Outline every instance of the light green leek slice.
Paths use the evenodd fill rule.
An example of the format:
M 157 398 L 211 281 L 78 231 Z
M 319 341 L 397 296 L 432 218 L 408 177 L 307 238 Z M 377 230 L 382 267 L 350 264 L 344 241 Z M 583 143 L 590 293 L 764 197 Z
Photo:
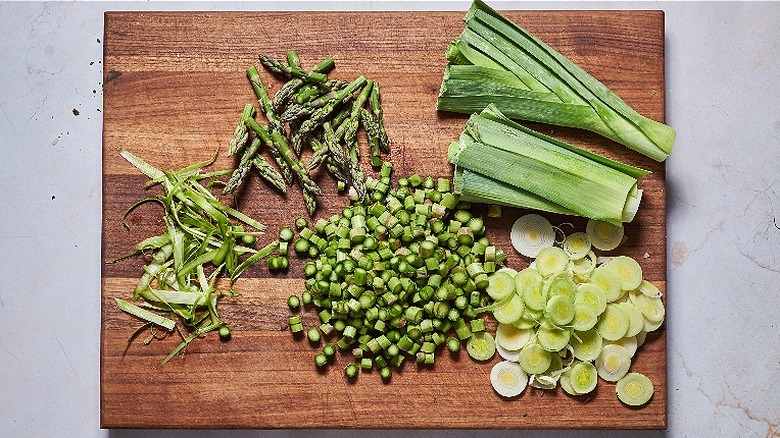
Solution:
M 572 328 L 579 331 L 591 330 L 597 323 L 600 315 L 597 313 L 595 308 L 590 306 L 579 303 L 575 303 L 574 308 L 574 316 L 571 322 Z
M 636 260 L 630 257 L 624 256 L 618 256 L 612 258 L 605 266 L 613 270 L 616 274 L 621 284 L 621 288 L 625 291 L 633 290 L 639 287 L 642 281 L 642 268 Z
M 569 258 L 562 249 L 554 246 L 551 246 L 540 250 L 535 261 L 536 270 L 544 277 L 547 277 L 564 272 L 568 265 Z
M 545 317 L 551 322 L 557 326 L 561 327 L 570 323 L 575 315 L 575 308 L 573 300 L 567 296 L 558 294 L 560 295 L 551 295 L 545 307 Z
M 592 363 L 588 362 L 579 362 L 571 368 L 570 377 L 572 389 L 579 394 L 586 394 L 592 392 L 596 387 L 598 380 L 598 374 L 596 369 Z
M 495 272 L 489 276 L 489 282 L 486 291 L 491 298 L 496 301 L 499 301 L 504 299 L 515 293 L 516 287 L 514 278 L 508 272 Z
M 513 293 L 505 304 L 493 310 L 493 316 L 499 323 L 510 324 L 516 321 L 522 317 L 525 307 L 522 299 L 517 293 Z
M 602 251 L 610 251 L 615 249 L 622 243 L 624 236 L 624 230 L 622 225 L 616 225 L 609 222 L 591 219 L 586 223 L 586 232 L 591 239 L 592 246 Z
M 641 310 L 628 300 L 628 301 L 619 304 L 628 316 L 629 318 L 629 327 L 625 336 L 630 337 L 636 336 L 640 332 L 644 330 L 645 320 L 644 316 L 641 311 Z
M 641 312 L 648 321 L 655 322 L 662 322 L 665 316 L 665 308 L 661 299 L 659 298 L 651 298 L 641 292 L 635 291 L 629 292 L 629 299 Z
M 599 377 L 608 382 L 616 382 L 626 374 L 630 368 L 631 362 L 631 356 L 625 348 L 619 345 L 613 344 L 608 344 L 603 346 L 602 350 L 595 362 Z
M 540 311 L 544 309 L 547 301 L 546 291 L 543 287 L 543 278 L 539 272 L 532 268 L 526 268 L 518 272 L 515 278 L 515 283 L 517 287 L 517 291 L 521 294 L 525 305 L 529 309 Z
M 600 355 L 603 345 L 603 337 L 594 329 L 584 331 L 575 331 L 573 334 L 571 343 L 574 351 L 574 357 L 582 361 L 594 361 Z
M 636 336 L 627 336 L 616 341 L 607 341 L 607 344 L 619 345 L 626 349 L 626 350 L 633 359 L 634 354 L 635 355 L 638 348 L 638 341 Z
M 652 382 L 644 375 L 640 373 L 628 373 L 616 383 L 616 395 L 621 402 L 629 406 L 636 407 L 641 406 L 649 402 L 654 393 L 654 388 Z
M 577 396 L 582 395 L 574 390 L 572 386 L 571 379 L 571 366 L 565 370 L 561 376 L 559 382 L 564 391 L 568 394 L 572 396 Z
M 571 338 L 571 329 L 560 328 L 552 325 L 541 325 L 537 332 L 537 341 L 541 347 L 550 352 L 557 352 L 563 350 L 568 345 Z
M 575 304 L 581 304 L 585 306 L 593 308 L 596 314 L 599 315 L 605 311 L 607 302 L 605 293 L 601 288 L 593 284 L 587 283 L 578 285 L 575 295 Z
M 520 365 L 525 372 L 529 374 L 540 374 L 547 370 L 551 363 L 551 353 L 543 348 L 542 346 L 536 343 L 529 343 L 520 351 Z
M 604 266 L 599 266 L 590 274 L 589 283 L 601 288 L 604 293 L 607 302 L 614 302 L 623 295 L 623 290 L 619 279 L 614 272 Z
M 629 317 L 619 304 L 608 304 L 605 311 L 601 316 L 597 324 L 597 328 L 602 337 L 606 340 L 614 341 L 624 337 L 628 330 L 630 323 Z
M 575 296 L 578 286 L 572 279 L 568 272 L 563 272 L 550 276 L 545 282 L 544 287 L 547 291 L 548 299 L 549 299 L 556 295 L 563 295 L 573 302 L 575 300 Z

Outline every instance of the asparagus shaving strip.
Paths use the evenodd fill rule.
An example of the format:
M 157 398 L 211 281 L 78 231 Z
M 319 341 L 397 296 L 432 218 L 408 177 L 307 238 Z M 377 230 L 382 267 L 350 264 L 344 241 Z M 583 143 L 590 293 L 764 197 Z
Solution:
M 389 153 L 390 145 L 384 125 L 379 85 L 361 75 L 349 83 L 338 79 L 329 79 L 328 74 L 336 65 L 331 56 L 325 58 L 308 71 L 302 68 L 297 52 L 289 51 L 284 61 L 265 54 L 259 55 L 260 64 L 275 76 L 288 79 L 271 98 L 257 68 L 253 66 L 247 69 L 248 78 L 259 104 L 257 110 L 253 104 L 245 104 L 240 120 L 228 145 L 228 156 L 243 153 L 223 193 L 233 193 L 244 183 L 252 167 L 257 169 L 262 179 L 275 189 L 285 193 L 287 186 L 299 181 L 307 212 L 313 217 L 317 207 L 317 198 L 323 193 L 310 174 L 322 165 L 338 180 L 340 190 L 350 188 L 360 200 L 366 195 L 365 178 L 360 162 L 358 134 L 360 127 L 364 127 L 370 150 L 370 164 L 377 169 L 383 165 L 381 153 Z M 313 152 L 306 164 L 302 163 L 301 156 L 307 144 Z M 278 167 L 277 171 L 261 154 L 264 149 L 268 150 Z M 268 121 L 264 124 L 255 119 L 256 114 L 262 114 Z
M 466 26 L 459 39 L 450 44 L 446 52 L 449 63 L 445 70 L 437 105 L 439 110 L 472 114 L 492 104 L 509 117 L 516 119 L 584 129 L 595 132 L 657 161 L 663 161 L 670 154 L 675 138 L 675 131 L 669 126 L 640 115 L 606 86 L 561 54 L 481 1 L 475 0 L 464 18 Z
M 182 341 L 160 364 L 167 363 L 195 339 L 212 331 L 219 331 L 220 337 L 227 338 L 231 334 L 228 326 L 217 314 L 217 302 L 221 296 L 233 293 L 216 290 L 216 280 L 222 273 L 227 274 L 232 284 L 249 266 L 279 250 L 279 242 L 275 241 L 258 250 L 253 248 L 258 237 L 264 233 L 265 225 L 222 202 L 211 192 L 219 182 L 215 178 L 225 172 L 201 173 L 202 169 L 210 164 L 214 158 L 176 171 L 162 171 L 127 150 L 121 150 L 120 155 L 151 179 L 150 183 L 162 185 L 163 193 L 153 198 L 146 198 L 140 202 L 154 201 L 163 207 L 166 232 L 147 238 L 136 244 L 131 254 L 108 262 L 113 263 L 143 254 L 152 254 L 151 261 L 146 265 L 133 293 L 133 298 L 139 305 L 115 297 L 119 309 L 144 321 L 146 326 L 157 325 L 173 331 L 179 323 L 169 316 L 175 316 L 190 334 L 182 334 Z M 259 140 L 254 139 L 244 156 L 259 147 Z M 241 172 L 247 172 L 253 161 L 243 160 Z M 225 186 L 229 191 L 237 174 L 233 173 L 233 178 Z M 254 113 L 246 107 L 243 115 Z M 128 209 L 128 213 L 140 204 L 136 203 Z M 239 141 L 235 143 L 238 151 L 242 148 Z M 245 227 L 254 228 L 248 232 Z

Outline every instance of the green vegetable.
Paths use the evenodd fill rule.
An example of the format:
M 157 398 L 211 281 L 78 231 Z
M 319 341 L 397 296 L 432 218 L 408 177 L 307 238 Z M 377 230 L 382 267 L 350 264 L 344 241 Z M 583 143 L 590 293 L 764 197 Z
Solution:
M 369 365 L 380 371 L 400 366 L 405 359 L 412 358 L 422 366 L 433 364 L 439 348 L 460 349 L 459 340 L 468 339 L 473 344 L 484 337 L 485 323 L 477 317 L 477 308 L 490 305 L 492 300 L 485 291 L 490 282 L 483 266 L 487 256 L 494 264 L 503 262 L 505 255 L 490 244 L 481 218 L 454 202 L 448 201 L 449 208 L 433 200 L 439 192 L 434 178 L 411 177 L 397 187 L 391 185 L 391 164 L 383 163 L 379 177 L 366 179 L 366 195 L 362 199 L 354 198 L 351 205 L 331 217 L 318 219 L 313 225 L 300 228 L 297 240 L 320 250 L 303 268 L 312 307 L 319 315 L 321 323 L 319 329 L 325 337 L 336 339 L 336 344 L 364 367 Z M 458 242 L 449 229 L 456 229 L 471 238 Z M 509 276 L 509 285 L 514 289 L 514 280 Z
M 488 361 L 495 355 L 496 349 L 494 337 L 487 332 L 483 331 L 481 332 L 473 333 L 466 343 L 466 348 L 468 353 L 474 360 L 481 361 Z
M 448 151 L 448 160 L 457 167 L 485 176 L 488 180 L 480 182 L 482 191 L 488 191 L 495 187 L 498 192 L 496 196 L 502 196 L 506 190 L 493 184 L 489 180 L 496 180 L 513 187 L 519 193 L 526 192 L 555 204 L 578 215 L 619 224 L 632 220 L 638 207 L 641 191 L 637 189 L 637 182 L 649 172 L 617 162 L 557 140 L 511 121 L 491 105 L 480 113 L 471 116 L 459 140 L 452 143 Z M 464 186 L 466 180 L 459 177 L 456 171 L 455 192 L 459 194 L 472 189 Z M 534 208 L 551 211 L 555 209 L 535 203 L 516 203 L 515 207 Z M 495 203 L 495 197 L 489 197 L 483 200 L 471 197 L 472 202 Z
M 258 250 L 253 248 L 257 237 L 266 229 L 261 223 L 222 203 L 212 191 L 217 184 L 216 178 L 230 172 L 221 171 L 204 173 L 202 169 L 212 163 L 216 157 L 175 171 L 160 170 L 124 149 L 119 154 L 150 179 L 146 186 L 160 184 L 164 194 L 142 200 L 130 207 L 126 215 L 141 203 L 154 202 L 164 207 L 163 222 L 166 228 L 165 233 L 140 241 L 130 255 L 111 261 L 115 262 L 143 254 L 152 254 L 151 262 L 146 265 L 133 294 L 133 301 L 143 300 L 140 307 L 118 299 L 117 304 L 120 309 L 147 322 L 162 325 L 172 331 L 177 321 L 159 315 L 154 312 L 163 312 L 168 316 L 176 316 L 191 330 L 161 363 L 165 364 L 194 340 L 212 331 L 218 331 L 221 338 L 228 339 L 231 331 L 217 313 L 217 301 L 222 296 L 233 292 L 220 292 L 215 286 L 218 276 L 229 275 L 232 284 L 248 267 L 277 250 L 277 242 L 273 242 Z M 244 226 L 252 227 L 256 231 L 247 231 Z
M 480 0 L 475 0 L 465 17 L 466 27 L 459 39 L 452 43 L 447 51 L 450 64 L 446 67 L 437 104 L 439 110 L 471 114 L 492 105 L 511 118 L 590 130 L 613 140 L 658 161 L 663 161 L 671 152 L 675 137 L 675 131 L 668 126 L 640 115 L 603 84 L 548 45 L 492 9 Z
M 291 295 L 288 299 L 288 306 L 293 310 L 297 310 L 300 306 L 300 299 L 295 295 Z
M 616 383 L 616 393 L 619 400 L 626 405 L 635 407 L 643 405 L 650 401 L 654 393 L 654 388 L 652 382 L 644 375 L 640 373 L 628 373 Z

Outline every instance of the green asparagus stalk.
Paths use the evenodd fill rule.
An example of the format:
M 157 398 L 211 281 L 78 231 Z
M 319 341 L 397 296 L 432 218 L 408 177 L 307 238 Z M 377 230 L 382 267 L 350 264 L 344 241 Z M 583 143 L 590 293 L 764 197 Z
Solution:
M 265 114 L 272 131 L 277 131 L 286 137 L 286 131 L 276 112 L 273 107 L 271 100 L 255 66 L 251 66 L 247 71 L 247 75 L 260 104 L 260 106 Z
M 316 211 L 317 203 L 314 194 L 305 187 L 302 192 L 304 203 L 308 214 L 313 217 Z
M 241 118 L 234 132 L 234 136 L 230 141 L 228 149 L 228 156 L 231 156 L 237 153 L 245 146 L 248 139 L 248 131 L 244 122 L 247 117 L 253 117 L 255 113 L 254 105 L 248 104 L 243 109 Z
M 269 149 L 280 170 L 280 172 L 287 185 L 292 185 L 295 177 L 293 173 L 292 169 L 284 158 L 281 152 L 268 135 L 263 136 L 260 132 L 261 130 L 267 134 L 267 129 L 258 124 L 255 119 L 250 117 L 250 118 L 245 119 L 246 126 L 254 131 L 259 135 L 261 139 Z
M 284 84 L 274 96 L 273 101 L 273 108 L 280 114 L 293 98 L 293 97 L 305 83 L 302 79 L 294 78 Z M 331 57 L 326 57 L 312 68 L 311 72 L 324 73 L 328 73 L 335 65 L 334 59 Z
M 260 55 L 259 59 L 262 65 L 272 72 L 285 75 L 291 78 L 295 78 L 303 80 L 304 82 L 321 84 L 327 81 L 327 74 L 319 72 L 311 71 L 307 72 L 299 67 L 286 64 L 268 55 Z
M 252 165 L 252 158 L 256 153 L 261 143 L 259 139 L 255 137 L 248 148 L 244 152 L 239 164 L 232 174 L 230 179 L 223 189 L 223 194 L 227 194 L 232 193 L 242 184 Z
M 369 103 L 375 120 L 378 126 L 378 132 L 379 146 L 384 153 L 389 153 L 389 140 L 384 126 L 383 117 L 383 113 L 381 104 L 380 87 L 378 82 L 375 82 L 369 97 Z
M 259 173 L 262 178 L 271 185 L 283 193 L 286 193 L 286 185 L 283 176 L 275 169 L 261 156 L 257 155 L 252 159 L 252 163 Z
M 322 196 L 322 191 L 311 178 L 306 169 L 299 160 L 294 157 L 285 137 L 277 131 L 271 131 L 270 134 L 272 140 L 277 146 L 282 154 L 283 157 L 296 174 L 303 187 L 312 194 L 318 196 Z
M 329 99 L 325 105 L 319 108 L 307 119 L 302 122 L 298 130 L 293 134 L 291 139 L 293 148 L 297 151 L 302 150 L 303 140 L 313 131 L 337 108 L 339 104 L 344 103 L 353 98 L 353 93 L 362 87 L 366 84 L 366 77 L 360 76 L 349 84 L 347 87 L 335 93 L 335 98 Z
M 316 139 L 310 139 L 310 144 L 313 149 L 313 153 L 310 158 L 308 163 L 307 168 L 309 172 L 313 171 L 327 159 L 329 155 L 329 151 L 327 146 Z
M 361 120 L 365 128 L 367 136 L 369 141 L 371 158 L 370 162 L 373 167 L 380 167 L 382 164 L 380 153 L 380 148 L 381 136 L 379 124 L 376 120 L 371 112 L 363 108 L 361 111 Z

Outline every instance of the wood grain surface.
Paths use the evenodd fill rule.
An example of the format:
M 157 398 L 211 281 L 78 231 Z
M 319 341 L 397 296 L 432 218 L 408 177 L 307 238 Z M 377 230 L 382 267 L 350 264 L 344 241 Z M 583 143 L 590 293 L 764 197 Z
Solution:
M 642 409 L 629 409 L 617 401 L 614 384 L 602 383 L 588 400 L 573 399 L 562 392 L 528 389 L 517 400 L 504 401 L 492 391 L 488 377 L 492 363 L 475 363 L 463 351 L 458 357 L 440 353 L 433 368 L 408 363 L 384 385 L 376 372 L 362 373 L 353 385 L 345 381 L 342 370 L 350 358 L 341 354 L 326 372 L 317 372 L 313 364 L 314 349 L 304 340 L 293 338 L 287 328 L 286 296 L 303 290 L 302 261 L 292 256 L 288 275 L 271 274 L 265 266 L 255 266 L 234 286 L 242 295 L 221 301 L 220 314 L 232 326 L 232 339 L 224 343 L 213 333 L 192 343 L 186 353 L 160 368 L 157 363 L 180 341 L 174 334 L 145 346 L 137 339 L 128 345 L 128 338 L 140 323 L 115 309 L 113 297 L 129 298 L 144 261 L 138 259 L 102 267 L 101 426 L 108 428 L 139 427 L 172 428 L 449 428 L 500 429 L 665 428 L 667 423 L 666 329 L 653 333 L 635 357 L 632 369 L 646 374 L 656 386 L 655 398 Z M 256 101 L 244 73 L 261 52 L 281 57 L 289 50 L 297 50 L 306 68 L 330 54 L 338 64 L 331 76 L 349 80 L 361 74 L 382 84 L 386 128 L 391 139 L 395 176 L 412 174 L 451 176 L 451 167 L 445 160 L 447 146 L 462 130 L 466 116 L 436 113 L 435 102 L 445 64 L 444 48 L 464 29 L 460 12 L 302 13 L 106 13 L 104 17 L 103 260 L 123 255 L 139 240 L 162 231 L 159 208 L 146 204 L 129 215 L 130 231 L 121 226 L 123 212 L 137 200 L 158 192 L 142 188 L 145 178 L 117 154 L 123 147 L 164 169 L 175 169 L 209 157 L 220 147 L 214 170 L 233 167 L 235 163 L 223 155 L 244 103 Z M 664 17 L 661 11 L 509 11 L 505 14 L 589 71 L 640 112 L 656 120 L 664 120 Z M 654 171 L 640 183 L 645 196 L 635 222 L 626 226 L 627 241 L 618 251 L 638 259 L 647 278 L 666 290 L 665 166 L 585 131 L 534 125 L 536 129 L 600 153 Z M 237 204 L 243 211 L 269 225 L 267 239 L 304 212 L 297 186 L 283 198 L 252 175 Z M 529 263 L 511 249 L 507 230 L 522 211 L 505 208 L 503 218 L 487 220 L 489 237 L 510 254 L 508 265 L 519 270 Z M 316 175 L 326 194 L 317 215 L 329 216 L 349 203 L 327 174 Z M 584 230 L 584 220 L 546 214 L 554 224 L 569 223 Z M 261 70 L 273 93 L 282 84 Z M 304 323 L 314 324 L 315 314 L 304 314 Z

